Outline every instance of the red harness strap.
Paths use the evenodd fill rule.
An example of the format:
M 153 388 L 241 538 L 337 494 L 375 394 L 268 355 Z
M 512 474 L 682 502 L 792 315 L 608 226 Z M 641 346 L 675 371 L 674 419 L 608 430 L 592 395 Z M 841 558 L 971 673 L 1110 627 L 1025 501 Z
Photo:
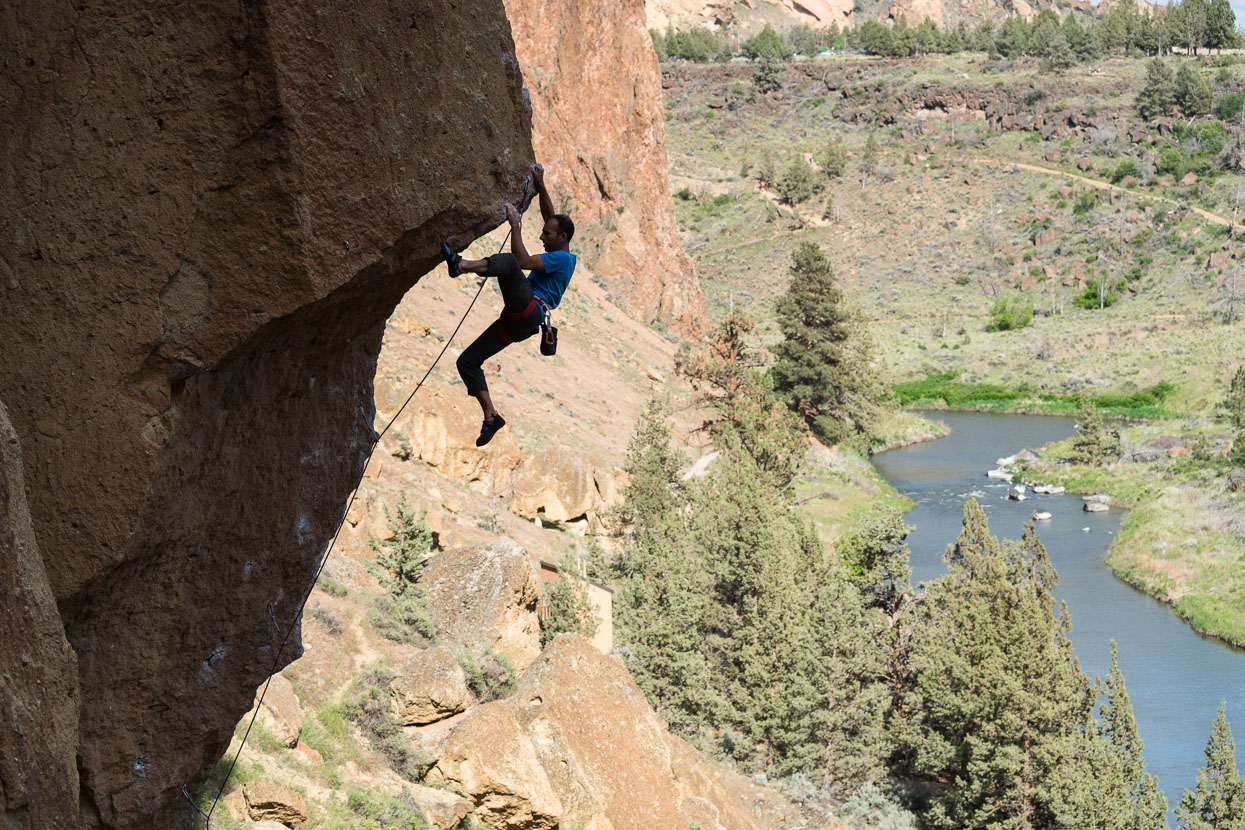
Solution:
M 525 308 L 519 312 L 509 312 L 503 311 L 501 317 L 498 321 L 499 334 L 503 347 L 507 347 L 514 342 L 504 322 L 505 319 L 523 319 L 529 316 L 536 308 L 538 304 L 534 297 Z

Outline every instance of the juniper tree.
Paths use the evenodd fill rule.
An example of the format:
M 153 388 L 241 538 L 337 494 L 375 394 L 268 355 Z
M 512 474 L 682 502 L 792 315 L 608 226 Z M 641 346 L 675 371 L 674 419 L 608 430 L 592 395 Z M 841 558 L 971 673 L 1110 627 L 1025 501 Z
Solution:
M 1140 737 L 1123 676 L 1119 665 L 1116 642 L 1111 640 L 1111 667 L 1105 682 L 1106 699 L 1099 715 L 1099 732 L 1112 751 L 1111 756 L 1117 767 L 1101 771 L 1095 776 L 1098 781 L 1115 784 L 1094 807 L 1100 814 L 1113 813 L 1122 818 L 1117 826 L 1135 828 L 1139 830 L 1163 830 L 1167 825 L 1168 803 L 1154 776 L 1146 772 L 1143 754 L 1144 745 Z
M 1205 752 L 1206 765 L 1199 770 L 1195 790 L 1186 790 L 1175 811 L 1176 818 L 1185 830 L 1228 830 L 1245 826 L 1245 782 L 1236 768 L 1234 740 L 1225 713 L 1226 704 L 1221 703 Z
M 847 163 L 845 153 L 841 143 L 837 138 L 833 136 L 827 141 L 820 160 L 822 169 L 828 178 L 837 179 L 845 172 Z
M 1056 780 L 1076 733 L 1085 734 L 1093 703 L 1088 682 L 1073 660 L 1066 609 L 1056 614 L 1052 593 L 1058 578 L 1031 523 L 1018 543 L 1001 544 L 990 533 L 984 512 L 973 499 L 965 505 L 963 531 L 945 557 L 949 572 L 928 586 L 913 642 L 911 664 L 916 683 L 909 720 L 896 724 L 901 760 L 910 773 L 939 785 L 923 818 L 930 828 L 1054 827 L 1063 804 Z
M 821 249 L 812 242 L 803 242 L 793 254 L 787 293 L 777 303 L 778 325 L 785 339 L 775 347 L 776 360 L 772 369 L 775 385 L 793 411 L 798 413 L 818 437 L 830 443 L 849 442 L 863 445 L 871 434 L 879 414 L 876 381 L 870 365 L 870 344 L 847 308 L 841 291 L 837 287 L 833 270 Z
M 813 183 L 811 171 L 806 163 L 801 158 L 794 158 L 784 170 L 776 184 L 776 189 L 779 195 L 789 204 L 794 205 L 808 200 L 813 194 Z
M 590 638 L 597 634 L 598 622 L 590 600 L 588 582 L 579 576 L 578 563 L 574 555 L 568 553 L 562 557 L 558 565 L 558 578 L 552 581 L 552 586 L 546 581 L 542 587 L 543 600 L 546 610 L 544 618 L 540 622 L 540 644 L 542 648 L 550 642 L 560 633 L 574 633 Z
M 1135 99 L 1135 104 L 1139 113 L 1143 119 L 1150 120 L 1161 115 L 1169 115 L 1173 113 L 1176 105 L 1174 76 L 1170 67 L 1163 61 L 1158 58 L 1153 58 L 1147 63 L 1145 83 Z
M 1235 45 L 1237 39 L 1234 12 L 1228 0 L 1211 0 L 1207 14 L 1206 44 L 1208 48 L 1222 49 Z
M 386 503 L 383 508 L 390 533 L 389 540 L 380 540 L 370 535 L 368 543 L 375 555 L 378 581 L 388 594 L 377 599 L 377 606 L 369 619 L 383 636 L 399 642 L 415 642 L 435 639 L 435 627 L 426 609 L 424 588 L 417 583 L 433 548 L 434 537 L 414 508 L 408 503 L 405 491 L 401 491 L 393 511 Z
M 695 741 L 701 725 L 718 717 L 722 707 L 713 704 L 715 686 L 705 657 L 700 648 L 701 630 L 705 622 L 708 584 L 702 565 L 688 541 L 687 494 L 678 474 L 683 460 L 670 446 L 669 403 L 662 398 L 650 400 L 631 437 L 625 469 L 629 477 L 617 515 L 625 534 L 616 567 L 620 574 L 614 610 L 617 650 L 623 656 L 635 680 L 657 712 L 666 719 L 673 731 Z
M 1082 396 L 1081 407 L 1076 424 L 1078 432 L 1073 441 L 1072 451 L 1067 459 L 1073 463 L 1095 466 L 1118 460 L 1121 450 L 1119 432 L 1105 429 L 1101 414 L 1091 400 L 1087 396 Z
M 1196 116 L 1208 114 L 1212 110 L 1213 100 L 1213 91 L 1208 80 L 1187 64 L 1181 64 L 1174 81 L 1174 100 L 1185 116 Z

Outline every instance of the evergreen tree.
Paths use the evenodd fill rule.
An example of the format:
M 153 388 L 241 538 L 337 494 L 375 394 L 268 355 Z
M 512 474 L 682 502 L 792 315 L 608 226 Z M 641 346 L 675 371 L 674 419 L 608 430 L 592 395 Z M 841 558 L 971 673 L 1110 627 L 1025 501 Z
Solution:
M 1006 57 L 1011 58 L 1019 57 L 1029 49 L 1029 31 L 1028 26 L 1023 18 L 1013 14 L 1005 20 L 995 40 L 998 51 Z
M 401 491 L 393 512 L 386 503 L 383 508 L 391 536 L 385 541 L 370 536 L 368 543 L 375 555 L 378 580 L 387 593 L 377 598 L 376 607 L 368 616 L 381 635 L 398 642 L 435 641 L 435 627 L 426 609 L 426 593 L 418 581 L 435 544 L 433 534 L 407 500 L 405 491 Z
M 845 172 L 847 164 L 846 157 L 842 144 L 836 137 L 832 136 L 827 142 L 820 161 L 823 171 L 830 179 L 837 179 Z
M 900 756 L 913 774 L 939 784 L 922 819 L 932 828 L 1055 827 L 1065 806 L 1057 782 L 1068 761 L 1070 743 L 1087 734 L 1093 700 L 1088 682 L 1073 660 L 1066 609 L 1056 615 L 1052 593 L 1058 578 L 1031 523 L 1019 543 L 1001 544 L 990 534 L 985 514 L 974 500 L 967 502 L 962 533 L 945 558 L 949 572 L 928 586 L 913 642 L 911 664 L 916 683 L 909 720 L 898 726 Z
M 1068 460 L 1073 463 L 1094 466 L 1118 460 L 1121 450 L 1119 431 L 1104 429 L 1101 413 L 1087 396 L 1083 396 L 1076 426 L 1078 433 L 1074 440 Z
M 836 286 L 833 270 L 820 248 L 815 243 L 803 242 L 793 254 L 788 291 L 777 303 L 778 323 L 785 339 L 775 347 L 776 360 L 773 369 L 776 387 L 816 434 L 827 442 L 865 442 L 871 433 L 878 415 L 876 382 L 869 363 L 869 347 L 846 308 L 842 293 Z
M 800 158 L 795 158 L 784 170 L 776 184 L 776 190 L 782 199 L 789 204 L 794 205 L 808 200 L 813 194 L 813 182 L 810 167 Z
M 781 90 L 785 67 L 781 61 L 771 58 L 763 58 L 758 63 L 753 76 L 753 81 L 758 91 L 763 93 L 774 92 Z
M 1119 665 L 1116 644 L 1112 639 L 1111 646 L 1112 661 L 1105 685 L 1106 700 L 1101 708 L 1100 729 L 1102 736 L 1114 751 L 1114 758 L 1119 764 L 1119 781 L 1122 786 L 1109 794 L 1110 799 L 1100 802 L 1099 809 L 1105 811 L 1107 807 L 1114 807 L 1121 815 L 1132 818 L 1119 826 L 1148 830 L 1163 830 L 1166 826 L 1168 803 L 1166 797 L 1158 787 L 1157 779 L 1145 771 L 1143 753 L 1144 745 L 1140 738 L 1130 700 Z M 1100 774 L 1099 780 L 1109 780 L 1111 776 Z
M 1190 67 L 1187 63 L 1182 63 L 1175 76 L 1174 85 L 1174 95 L 1176 104 L 1180 107 L 1185 116 L 1197 116 L 1209 114 L 1213 104 L 1213 92 L 1207 79 Z
M 1235 28 L 1235 15 L 1228 0 L 1211 0 L 1207 13 L 1206 44 L 1208 48 L 1222 49 L 1234 46 L 1237 40 Z
M 1061 72 L 1076 65 L 1077 59 L 1067 39 L 1062 31 L 1057 31 L 1051 39 L 1047 50 L 1047 54 L 1041 63 L 1042 68 L 1054 71 Z
M 1225 405 L 1232 424 L 1237 427 L 1245 427 L 1245 366 L 1241 366 L 1237 370 L 1232 379 Z
M 616 648 L 654 709 L 676 733 L 696 742 L 702 725 L 715 723 L 724 710 L 711 669 L 699 645 L 707 615 L 708 582 L 702 564 L 687 541 L 690 531 L 686 511 L 689 499 L 678 474 L 683 459 L 670 449 L 669 403 L 656 397 L 650 400 L 631 437 L 625 469 L 629 477 L 617 515 L 625 535 L 616 567 L 620 575 L 614 608 Z
M 1245 782 L 1237 771 L 1234 740 L 1225 715 L 1226 704 L 1222 702 L 1205 750 L 1206 765 L 1199 770 L 1195 790 L 1186 790 L 1175 812 L 1177 819 L 1186 830 L 1228 830 L 1245 826 Z
M 746 56 L 753 60 L 760 60 L 785 61 L 792 56 L 793 50 L 777 33 L 767 22 L 761 31 L 744 43 L 743 50 Z
M 1143 119 L 1149 120 L 1159 116 L 1172 114 L 1176 106 L 1174 77 L 1170 67 L 1162 60 L 1155 58 L 1148 62 L 1145 82 L 1135 101 L 1138 112 Z
M 590 602 L 587 581 L 579 576 L 579 564 L 574 555 L 567 553 L 558 564 L 559 578 L 553 581 L 552 588 L 547 581 L 542 586 L 543 601 L 546 609 L 544 617 L 540 621 L 540 644 L 542 648 L 550 642 L 560 633 L 574 633 L 590 638 L 597 634 L 598 622 Z

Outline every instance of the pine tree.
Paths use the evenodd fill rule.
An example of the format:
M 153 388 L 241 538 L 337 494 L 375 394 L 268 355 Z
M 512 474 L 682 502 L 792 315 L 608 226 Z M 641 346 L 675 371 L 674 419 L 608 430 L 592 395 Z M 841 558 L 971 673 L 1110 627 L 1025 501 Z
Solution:
M 398 642 L 431 641 L 435 639 L 435 627 L 426 609 L 424 588 L 417 583 L 435 544 L 433 534 L 407 500 L 405 491 L 401 491 L 393 512 L 386 503 L 383 507 L 391 537 L 385 542 L 369 536 L 368 543 L 375 555 L 378 579 L 387 594 L 378 598 L 376 607 L 370 616 L 371 622 L 383 636 Z
M 913 642 L 911 664 L 917 687 L 909 698 L 912 715 L 897 728 L 901 762 L 916 776 L 940 783 L 923 818 L 928 827 L 940 828 L 1056 827 L 1064 799 L 1053 783 L 1067 763 L 1070 742 L 1086 732 L 1093 700 L 1089 685 L 1073 659 L 1066 608 L 1056 615 L 1053 595 L 1058 578 L 1031 523 L 1019 543 L 1000 544 L 989 532 L 985 514 L 974 500 L 967 502 L 962 533 L 945 558 L 949 573 L 928 586 Z
M 1176 102 L 1186 116 L 1196 116 L 1208 114 L 1211 110 L 1213 102 L 1213 93 L 1209 81 L 1187 64 L 1182 64 L 1176 74 L 1174 84 L 1174 94 Z
M 1162 60 L 1155 58 L 1148 61 L 1145 85 L 1138 93 L 1135 104 L 1141 117 L 1149 121 L 1161 115 L 1171 115 L 1175 108 L 1175 89 L 1174 78 L 1171 68 Z
M 710 667 L 699 645 L 706 618 L 708 584 L 702 564 L 687 540 L 690 531 L 686 511 L 689 498 L 679 477 L 681 457 L 670 449 L 669 406 L 665 399 L 653 398 L 634 429 L 625 466 L 629 479 L 617 514 L 625 534 L 616 567 L 620 574 L 614 609 L 616 651 L 624 657 L 632 676 L 659 715 L 667 720 L 672 730 L 696 742 L 702 725 L 716 722 L 723 710 Z
M 846 157 L 841 142 L 836 138 L 832 136 L 826 145 L 822 155 L 821 164 L 823 171 L 829 179 L 836 179 L 842 176 L 846 169 Z
M 869 363 L 869 345 L 847 309 L 841 292 L 835 285 L 834 272 L 821 249 L 815 243 L 803 242 L 793 254 L 788 291 L 777 303 L 778 323 L 785 339 L 775 347 L 776 360 L 773 369 L 776 387 L 817 436 L 830 443 L 849 442 L 862 444 L 868 439 L 878 416 L 877 385 Z
M 1186 790 L 1175 811 L 1176 818 L 1186 830 L 1228 830 L 1245 826 L 1245 782 L 1236 769 L 1234 740 L 1225 715 L 1226 703 L 1221 703 L 1205 752 L 1206 765 L 1199 770 L 1195 790 Z
M 1206 44 L 1208 48 L 1222 49 L 1232 47 L 1236 42 L 1235 14 L 1228 0 L 1211 0 L 1207 13 Z
M 573 553 L 564 555 L 558 565 L 559 575 L 550 588 L 549 582 L 545 582 L 542 587 L 543 600 L 546 610 L 545 615 L 540 621 L 540 644 L 542 648 L 550 642 L 560 633 L 574 633 L 590 638 L 597 634 L 598 622 L 591 604 L 587 580 L 580 577 L 579 563 Z

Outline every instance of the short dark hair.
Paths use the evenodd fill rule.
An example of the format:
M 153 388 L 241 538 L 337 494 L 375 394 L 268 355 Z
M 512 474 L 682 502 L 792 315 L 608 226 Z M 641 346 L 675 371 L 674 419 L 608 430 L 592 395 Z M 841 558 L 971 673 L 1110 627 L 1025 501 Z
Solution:
M 570 217 L 564 214 L 556 214 L 551 218 L 556 220 L 559 234 L 566 234 L 568 242 L 573 238 L 575 230 L 574 224 Z

